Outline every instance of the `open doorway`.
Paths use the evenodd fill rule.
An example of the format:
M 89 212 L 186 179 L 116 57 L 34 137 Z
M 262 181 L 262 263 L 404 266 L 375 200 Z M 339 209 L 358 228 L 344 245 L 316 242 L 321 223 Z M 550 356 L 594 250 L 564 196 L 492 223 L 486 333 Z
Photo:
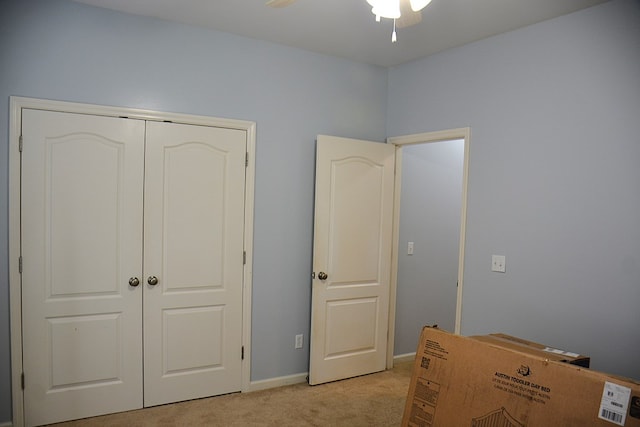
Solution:
M 464 253 L 464 227 L 466 216 L 466 193 L 468 158 L 469 128 L 445 131 L 389 138 L 388 142 L 396 145 L 396 176 L 395 227 L 394 231 L 395 245 L 392 273 L 395 284 L 392 288 L 395 312 L 393 355 L 414 353 L 417 338 L 423 325 L 438 324 L 442 329 L 460 333 L 463 261 Z

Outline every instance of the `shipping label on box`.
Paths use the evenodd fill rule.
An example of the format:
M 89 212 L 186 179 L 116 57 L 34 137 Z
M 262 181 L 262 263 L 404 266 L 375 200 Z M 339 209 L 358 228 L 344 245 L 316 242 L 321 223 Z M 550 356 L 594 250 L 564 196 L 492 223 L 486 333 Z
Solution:
M 548 427 L 622 426 L 627 427 L 640 427 L 640 383 L 615 377 L 568 364 L 554 361 L 473 339 L 455 335 L 433 328 L 425 328 L 422 333 L 403 417 L 403 426 L 448 427 L 507 427 L 511 426 Z

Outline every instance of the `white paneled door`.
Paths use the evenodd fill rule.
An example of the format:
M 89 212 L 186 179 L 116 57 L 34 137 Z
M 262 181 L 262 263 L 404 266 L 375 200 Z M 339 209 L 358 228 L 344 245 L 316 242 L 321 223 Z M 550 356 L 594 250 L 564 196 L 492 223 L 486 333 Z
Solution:
M 144 374 L 145 406 L 238 391 L 241 387 L 241 356 L 245 154 L 245 131 L 157 122 L 148 122 L 147 127 L 144 232 L 145 245 L 144 262 Z
M 241 390 L 241 349 L 244 199 L 246 131 L 79 114 L 22 109 L 21 212 L 23 349 L 25 424 L 37 425 Z
M 392 239 L 395 150 L 393 145 L 318 135 L 316 161 L 316 191 L 314 232 L 311 347 L 309 383 L 313 385 L 384 370 L 386 366 Z
M 142 407 L 142 288 L 129 285 L 130 278 L 141 277 L 144 137 L 145 121 L 30 110 L 23 110 L 23 135 L 21 207 L 23 321 L 23 344 L 25 420 L 28 426 Z

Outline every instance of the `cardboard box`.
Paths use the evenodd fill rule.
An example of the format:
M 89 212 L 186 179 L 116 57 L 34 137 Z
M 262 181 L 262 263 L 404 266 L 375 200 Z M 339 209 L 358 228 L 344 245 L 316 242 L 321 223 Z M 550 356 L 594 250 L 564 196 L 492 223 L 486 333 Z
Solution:
M 434 328 L 426 327 L 422 331 L 403 417 L 402 426 L 452 427 L 611 427 L 615 426 L 640 427 L 640 382 L 609 375 L 570 364 L 556 361 L 482 340 L 454 335 Z
M 472 336 L 471 338 L 491 343 L 518 351 L 552 360 L 576 365 L 588 368 L 590 364 L 590 357 L 573 352 L 563 350 L 546 346 L 541 344 L 504 334 L 497 333 L 488 335 L 476 336 Z

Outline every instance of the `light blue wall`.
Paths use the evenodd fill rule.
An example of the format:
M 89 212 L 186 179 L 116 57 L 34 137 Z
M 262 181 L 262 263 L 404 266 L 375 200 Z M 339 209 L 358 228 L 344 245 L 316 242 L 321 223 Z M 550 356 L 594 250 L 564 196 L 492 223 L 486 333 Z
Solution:
M 640 219 L 640 144 L 636 126 L 640 112 L 640 4 L 635 0 L 619 0 L 439 54 L 388 70 L 207 30 L 106 11 L 63 0 L 3 0 L 0 15 L 0 259 L 0 423 L 10 419 L 8 279 L 8 96 L 14 95 L 208 115 L 257 121 L 252 377 L 257 380 L 307 371 L 308 351 L 293 350 L 294 334 L 309 332 L 309 318 L 315 136 L 320 133 L 382 141 L 383 137 L 468 126 L 472 127 L 462 333 L 470 334 L 500 331 L 590 354 L 595 368 L 640 378 L 637 356 L 640 352 Z M 507 255 L 507 274 L 489 272 L 492 253 Z
M 455 327 L 455 313 L 457 297 L 457 289 L 464 152 L 464 140 L 453 140 L 402 146 L 402 163 L 398 265 L 395 329 L 394 355 L 416 352 L 417 339 L 423 326 L 436 324 L 442 329 L 453 332 Z M 414 255 L 407 254 L 407 245 L 410 241 L 414 243 Z
M 256 121 L 257 142 L 252 329 L 252 380 L 258 380 L 308 371 L 308 344 L 301 350 L 294 350 L 294 336 L 303 332 L 307 344 L 310 325 L 310 287 L 314 189 L 315 136 L 320 133 L 380 141 L 385 139 L 387 70 L 380 68 L 222 33 L 109 11 L 62 0 L 18 0 L 2 2 L 0 12 L 0 384 L 0 423 L 10 419 L 10 374 L 8 290 L 8 108 L 11 95 L 177 112 Z
M 471 136 L 462 332 L 466 335 L 499 331 L 590 355 L 593 368 L 640 379 L 640 220 L 640 1 L 616 0 L 605 4 L 428 57 L 390 70 L 387 131 L 390 136 L 471 126 Z M 490 272 L 491 254 L 506 255 L 506 274 Z

